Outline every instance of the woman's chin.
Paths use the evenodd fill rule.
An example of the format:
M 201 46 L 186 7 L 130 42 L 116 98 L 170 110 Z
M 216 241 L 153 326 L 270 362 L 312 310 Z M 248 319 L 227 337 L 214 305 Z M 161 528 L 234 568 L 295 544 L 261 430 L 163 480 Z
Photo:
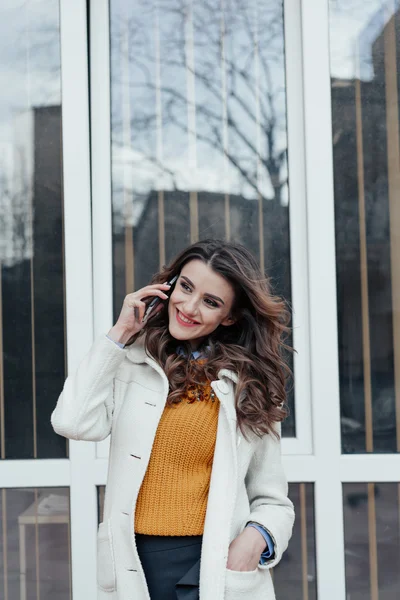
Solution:
M 189 339 L 189 334 L 177 327 L 172 326 L 172 328 L 170 324 L 169 328 L 169 332 L 172 337 L 177 340 L 182 341 Z

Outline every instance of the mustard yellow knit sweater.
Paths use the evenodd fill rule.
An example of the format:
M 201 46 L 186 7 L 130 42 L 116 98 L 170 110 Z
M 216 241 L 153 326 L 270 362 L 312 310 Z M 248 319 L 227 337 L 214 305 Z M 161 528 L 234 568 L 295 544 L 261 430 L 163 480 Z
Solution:
M 154 441 L 151 457 L 138 497 L 135 514 L 135 532 L 149 535 L 182 536 L 199 535 L 203 533 L 217 429 L 219 402 L 212 392 L 211 386 L 201 386 L 203 400 L 190 403 L 196 388 L 188 393 L 179 404 L 167 405 L 162 414 Z

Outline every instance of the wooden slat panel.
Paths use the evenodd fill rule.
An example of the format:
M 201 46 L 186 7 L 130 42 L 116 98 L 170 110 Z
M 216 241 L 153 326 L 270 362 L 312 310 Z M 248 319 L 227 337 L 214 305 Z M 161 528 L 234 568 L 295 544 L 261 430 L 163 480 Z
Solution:
M 390 222 L 391 277 L 392 301 L 393 339 L 395 384 L 396 424 L 397 450 L 400 451 L 400 201 L 400 160 L 398 84 L 397 75 L 395 16 L 393 15 L 385 27 L 384 34 L 385 79 L 386 115 L 387 147 L 388 183 Z M 388 7 L 394 15 L 395 9 L 393 1 Z

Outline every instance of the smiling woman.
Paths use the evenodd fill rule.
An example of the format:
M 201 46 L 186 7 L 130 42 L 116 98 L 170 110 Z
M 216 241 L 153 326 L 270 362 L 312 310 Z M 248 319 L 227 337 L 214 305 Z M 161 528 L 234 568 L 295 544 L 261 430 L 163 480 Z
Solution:
M 280 425 L 287 414 L 285 384 L 288 368 L 282 358 L 288 318 L 285 302 L 271 294 L 269 286 L 252 254 L 242 245 L 219 240 L 206 240 L 190 245 L 154 276 L 150 284 L 126 296 L 118 320 L 107 335 L 96 341 L 75 374 L 68 377 L 51 420 L 57 433 L 76 439 L 99 441 L 112 432 L 108 483 L 103 522 L 99 525 L 98 599 L 128 600 L 134 596 L 139 600 L 183 600 L 189 585 L 192 599 L 203 600 L 234 600 L 250 592 L 255 600 L 275 599 L 269 568 L 279 562 L 291 536 L 294 514 L 281 464 Z M 142 318 L 154 296 L 162 300 L 147 320 Z M 167 282 L 177 277 L 173 290 Z M 127 571 L 141 576 L 127 577 Z
M 177 282 L 168 302 L 132 341 L 145 334 L 147 347 L 150 353 L 165 371 L 169 381 L 170 388 L 169 403 L 178 401 L 191 377 L 201 378 L 203 369 L 208 380 L 215 378 L 220 368 L 229 368 L 240 374 L 237 389 L 237 415 L 239 427 L 245 424 L 255 433 L 270 433 L 273 421 L 283 421 L 287 414 L 285 384 L 289 370 L 283 357 L 284 352 L 290 350 L 283 342 L 283 337 L 290 332 L 287 326 L 289 316 L 285 302 L 271 294 L 268 281 L 262 275 L 254 257 L 243 245 L 217 240 L 206 240 L 191 246 L 180 253 L 169 266 L 153 277 L 152 284 L 158 284 L 180 274 Z M 196 363 L 189 365 L 178 355 L 175 360 L 168 357 L 176 345 L 176 340 L 180 340 L 188 353 L 199 348 L 203 342 L 207 342 L 207 363 L 200 366 Z

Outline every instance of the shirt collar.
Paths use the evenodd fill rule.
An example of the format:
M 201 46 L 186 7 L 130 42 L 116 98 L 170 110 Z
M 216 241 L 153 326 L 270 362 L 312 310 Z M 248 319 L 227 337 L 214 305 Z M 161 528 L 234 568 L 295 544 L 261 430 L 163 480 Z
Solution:
M 209 346 L 207 346 L 202 350 L 195 350 L 191 352 L 190 357 L 192 359 L 196 360 L 205 356 L 205 354 L 209 348 Z M 177 354 L 181 355 L 186 356 L 186 352 L 184 347 L 182 346 L 178 346 L 176 350 Z

